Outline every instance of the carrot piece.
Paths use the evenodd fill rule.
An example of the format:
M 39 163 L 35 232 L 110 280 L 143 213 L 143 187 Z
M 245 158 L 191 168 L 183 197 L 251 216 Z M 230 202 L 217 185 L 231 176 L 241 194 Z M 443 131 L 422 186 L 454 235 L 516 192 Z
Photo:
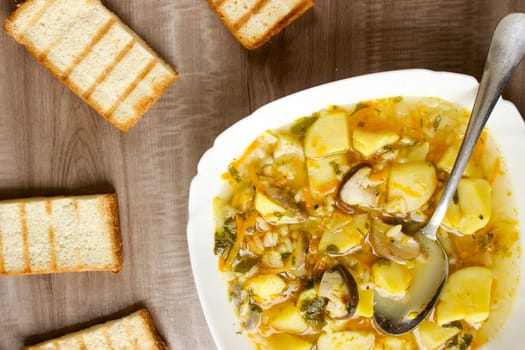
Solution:
M 371 181 L 378 182 L 383 181 L 384 179 L 383 175 L 379 173 L 371 173 L 368 177 Z
M 314 211 L 314 206 L 312 198 L 311 190 L 309 186 L 305 186 L 303 189 L 305 202 L 305 206 L 309 214 L 313 213 Z
M 313 254 L 319 253 L 318 252 L 318 243 L 317 243 L 312 240 L 311 239 L 308 243 L 309 248 L 308 248 L 310 253 Z
M 250 251 L 255 254 L 260 256 L 264 254 L 264 251 L 261 250 L 255 242 L 253 237 L 249 236 L 246 239 L 247 244 Z
M 233 262 L 237 255 L 240 249 L 241 240 L 237 239 L 236 240 L 230 251 L 226 260 L 224 264 L 224 270 L 226 271 L 231 270 L 231 269 Z
M 225 259 L 223 255 L 220 255 L 219 258 L 218 266 L 219 270 L 223 272 L 226 271 L 225 266 Z
M 237 233 L 236 240 L 240 242 L 239 248 L 245 248 L 246 243 L 245 245 L 246 227 L 245 222 L 241 215 L 236 215 L 235 219 L 236 221 L 237 229 Z
M 241 215 L 236 215 L 235 218 L 235 220 L 237 228 L 237 239 L 240 239 L 244 237 L 244 221 Z
M 338 185 L 338 181 L 334 181 L 325 185 L 321 188 L 321 192 L 324 194 L 326 194 L 336 190 Z
M 255 187 L 257 191 L 263 191 L 263 187 L 259 180 L 259 179 L 254 166 L 253 164 L 250 164 L 248 168 L 249 176 L 251 181 Z

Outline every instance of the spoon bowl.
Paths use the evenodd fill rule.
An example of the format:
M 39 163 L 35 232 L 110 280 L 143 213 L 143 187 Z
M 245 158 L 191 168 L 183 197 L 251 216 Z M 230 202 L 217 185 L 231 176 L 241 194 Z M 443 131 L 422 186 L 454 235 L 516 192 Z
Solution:
M 400 335 L 408 332 L 424 320 L 435 304 L 445 284 L 448 274 L 448 258 L 446 253 L 439 241 L 431 239 L 419 231 L 415 236 L 420 244 L 421 250 L 421 254 L 415 267 L 413 281 L 409 288 L 402 299 L 393 300 L 392 298 L 376 291 L 374 298 L 374 319 L 377 325 L 386 333 L 393 335 Z M 429 302 L 429 295 L 431 298 Z
M 506 16 L 498 23 L 492 39 L 482 79 L 477 93 L 472 112 L 459 153 L 439 201 L 432 216 L 426 226 L 416 233 L 416 237 L 422 247 L 422 254 L 416 260 L 415 272 L 411 285 L 402 299 L 397 299 L 391 296 L 383 295 L 376 290 L 374 304 L 374 319 L 376 324 L 380 329 L 389 334 L 398 335 L 408 332 L 418 326 L 426 317 L 438 300 L 448 276 L 448 256 L 437 238 L 437 231 L 446 213 L 467 164 L 484 127 L 505 86 L 525 54 L 525 13 L 514 13 Z

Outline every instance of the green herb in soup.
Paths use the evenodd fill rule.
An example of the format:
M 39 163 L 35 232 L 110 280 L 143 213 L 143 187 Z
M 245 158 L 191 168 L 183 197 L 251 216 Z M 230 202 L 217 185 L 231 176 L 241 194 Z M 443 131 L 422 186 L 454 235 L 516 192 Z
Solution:
M 515 212 L 502 161 L 490 137 L 484 132 L 467 167 L 438 235 L 449 256 L 450 276 L 438 302 L 428 318 L 415 330 L 402 336 L 389 336 L 379 332 L 373 323 L 374 293 L 380 293 L 402 298 L 410 286 L 417 261 L 427 257 L 412 234 L 429 219 L 454 163 L 468 118 L 468 112 L 460 107 L 436 98 L 393 98 L 361 102 L 349 108 L 334 106 L 297 120 L 292 126 L 264 132 L 225 171 L 223 177 L 232 189 L 229 198 L 215 198 L 215 252 L 219 259 L 219 268 L 228 279 L 231 299 L 241 322 L 242 330 L 258 349 L 281 350 L 339 350 L 475 349 L 487 342 L 503 322 L 508 311 L 518 275 L 519 239 Z

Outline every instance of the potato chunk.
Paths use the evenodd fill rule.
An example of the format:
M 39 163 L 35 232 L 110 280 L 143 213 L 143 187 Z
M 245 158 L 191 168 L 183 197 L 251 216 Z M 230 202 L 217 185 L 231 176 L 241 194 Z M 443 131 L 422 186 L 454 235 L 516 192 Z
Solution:
M 472 234 L 487 225 L 491 216 L 491 187 L 487 180 L 476 178 L 465 178 L 460 180 L 457 190 L 457 196 L 451 204 L 443 221 L 443 225 L 449 228 L 460 232 L 464 234 Z
M 307 159 L 306 163 L 308 175 L 309 184 L 313 192 L 318 196 L 335 191 L 341 178 L 349 169 L 348 160 L 344 154 L 335 154 L 330 156 L 314 159 Z
M 463 319 L 470 323 L 478 323 L 483 321 L 488 318 L 489 314 L 492 283 L 492 272 L 488 268 L 482 267 L 467 267 L 454 272 L 449 278 L 440 297 L 439 303 L 436 309 L 437 321 L 440 326 L 454 321 Z
M 285 134 L 279 134 L 277 144 L 274 150 L 273 155 L 274 159 L 277 161 L 280 159 L 298 158 L 300 160 L 304 160 L 304 153 L 303 148 L 300 141 L 297 139 Z
M 428 142 L 424 142 L 411 147 L 407 150 L 405 157 L 408 161 L 425 161 L 427 156 L 429 152 L 430 146 Z
M 430 163 L 421 161 L 414 161 L 401 164 L 396 164 L 392 166 L 388 187 L 388 201 L 386 204 L 387 211 L 405 213 L 416 210 L 423 206 L 430 198 L 434 192 L 437 184 L 435 167 Z
M 456 144 L 447 148 L 447 149 L 442 156 L 438 162 L 437 165 L 438 168 L 447 172 L 450 173 L 452 169 L 456 159 L 459 152 L 460 144 Z M 464 176 L 472 177 L 476 177 L 480 176 L 480 169 L 475 165 L 471 159 L 468 163 L 466 168 L 464 172 Z
M 255 196 L 255 209 L 269 222 L 273 224 L 289 224 L 301 222 L 301 220 L 297 214 L 281 206 L 269 198 L 262 192 L 257 192 Z
M 446 341 L 452 337 L 460 332 L 460 329 L 455 327 L 442 327 L 431 322 L 427 321 L 423 321 L 419 326 L 416 332 L 420 343 L 428 350 L 435 350 L 439 348 L 446 343 Z
M 373 334 L 368 332 L 348 331 L 342 331 L 329 334 L 322 334 L 319 338 L 317 344 L 317 350 L 370 350 L 374 346 L 375 338 Z
M 262 347 L 267 350 L 309 350 L 312 348 L 313 344 L 297 336 L 281 333 L 283 334 L 275 334 L 268 337 L 264 339 L 263 344 L 266 346 Z
M 308 327 L 301 315 L 298 308 L 294 304 L 287 303 L 287 304 L 280 306 L 277 314 L 270 319 L 269 323 L 271 327 L 279 331 L 297 334 L 300 334 L 306 331 Z
M 305 290 L 300 293 L 297 300 L 296 305 L 297 308 L 300 309 L 303 303 L 309 300 L 311 300 L 317 297 L 318 295 L 315 289 L 314 288 L 310 288 Z
M 349 149 L 350 145 L 347 118 L 347 114 L 342 111 L 335 112 L 333 111 L 324 111 L 318 119 L 313 123 L 305 134 L 304 145 L 305 155 L 310 158 L 315 158 L 334 153 L 343 152 Z
M 380 339 L 376 344 L 373 350 L 413 350 L 413 346 L 411 341 L 406 339 L 395 336 L 387 336 Z
M 323 235 L 319 244 L 319 251 L 329 253 L 344 253 L 360 245 L 364 235 L 365 235 L 368 230 L 369 225 L 368 214 L 361 214 L 356 216 L 347 224 L 334 230 L 326 231 Z
M 398 264 L 388 260 L 382 260 L 372 265 L 372 274 L 375 282 L 378 288 L 387 293 L 394 296 L 403 296 L 410 285 L 412 278 L 412 274 L 406 266 Z
M 359 297 L 359 301 L 356 310 L 356 314 L 360 316 L 369 318 L 373 316 L 373 306 L 374 288 L 370 286 L 359 286 L 358 291 Z
M 352 144 L 354 149 L 360 153 L 367 158 L 371 156 L 381 149 L 385 146 L 390 145 L 394 143 L 399 139 L 399 135 L 394 132 L 389 130 L 379 131 L 368 131 L 357 129 L 353 133 Z
M 266 301 L 278 295 L 284 291 L 287 286 L 286 282 L 281 278 L 277 275 L 273 274 L 268 274 L 266 275 L 260 275 L 248 281 L 245 287 L 245 289 L 253 292 L 254 296 L 258 298 L 262 301 Z

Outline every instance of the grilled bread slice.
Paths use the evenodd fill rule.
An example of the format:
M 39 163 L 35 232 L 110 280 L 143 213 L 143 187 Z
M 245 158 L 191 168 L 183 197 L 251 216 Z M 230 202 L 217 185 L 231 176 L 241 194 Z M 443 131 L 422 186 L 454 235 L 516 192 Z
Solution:
M 27 48 L 35 57 L 42 64 L 105 118 L 121 130 L 126 131 L 134 125 L 138 120 L 176 79 L 178 74 L 172 67 L 165 62 L 140 38 L 98 0 L 27 0 L 5 21 L 4 30 Z
M 151 317 L 146 309 L 142 309 L 125 317 L 98 325 L 32 346 L 24 347 L 23 350 L 96 350 L 124 349 L 145 350 L 168 350 L 167 346 L 162 340 L 157 332 Z
M 249 49 L 255 49 L 259 47 L 314 5 L 312 0 L 208 0 L 209 4 L 216 12 L 226 25 L 230 31 L 239 41 L 244 46 Z
M 64 197 L 34 198 L 4 201 L 0 201 L 0 275 L 12 275 L 101 270 L 120 271 L 122 266 L 122 254 L 119 224 L 117 196 L 112 194 Z

